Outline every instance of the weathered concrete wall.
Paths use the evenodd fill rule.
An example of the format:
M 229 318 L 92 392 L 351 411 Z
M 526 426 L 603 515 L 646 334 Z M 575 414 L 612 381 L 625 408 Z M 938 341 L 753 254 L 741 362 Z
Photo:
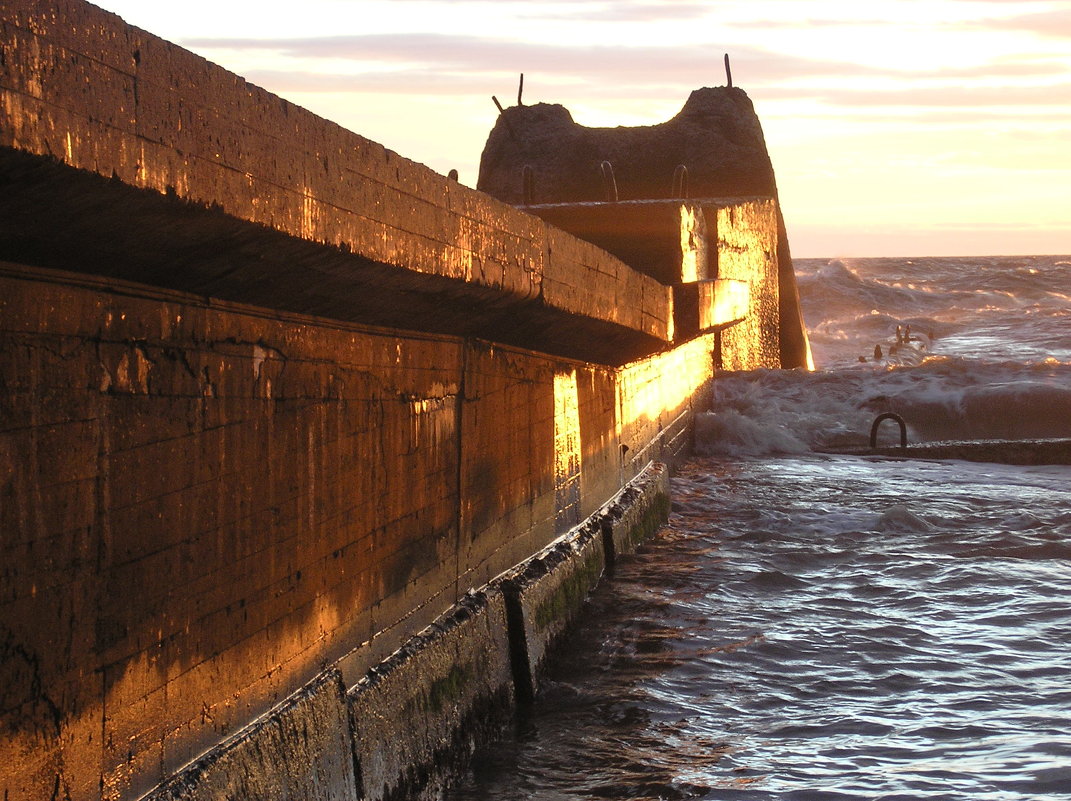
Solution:
M 460 597 L 530 555 L 595 511 L 649 459 L 687 447 L 687 420 L 712 375 L 712 336 L 621 370 L 559 360 L 475 341 L 381 331 L 218 302 L 126 283 L 7 265 L 0 272 L 0 377 L 4 591 L 0 604 L 4 705 L 0 784 L 11 798 L 65 797 L 135 798 L 293 694 L 330 664 L 337 664 L 347 687 Z
M 479 189 L 514 204 L 523 204 L 522 167 L 532 167 L 534 203 L 606 200 L 600 163 L 610 161 L 621 200 L 674 197 L 674 173 L 679 164 L 687 167 L 687 196 L 697 198 L 776 194 L 774 175 L 758 117 L 747 94 L 740 88 L 715 87 L 694 90 L 677 116 L 665 122 L 651 126 L 592 128 L 576 124 L 565 107 L 541 103 L 507 108 L 487 140 L 481 161 Z
M 15 758 L 0 767 L 10 791 L 30 789 L 19 778 L 37 772 L 48 786 L 59 777 L 74 798 L 107 796 L 135 796 L 297 689 L 323 666 L 376 635 L 391 642 L 386 651 L 457 598 L 458 407 L 464 346 L 460 341 L 366 333 L 128 287 L 108 291 L 20 278 L 11 269 L 2 279 L 0 322 L 2 345 L 4 488 L 4 638 Z M 48 794 L 33 783 L 27 797 Z
M 778 257 L 778 213 L 775 201 L 767 199 L 709 208 L 708 228 L 716 230 L 717 273 L 719 278 L 741 280 L 749 285 L 749 310 L 743 321 L 721 332 L 721 368 L 729 370 L 781 367 L 780 307 Z
M 786 229 L 778 206 L 774 170 L 768 154 L 760 122 L 748 95 L 738 87 L 703 87 L 692 92 L 678 115 L 660 124 L 634 127 L 592 128 L 576 124 L 564 106 L 541 103 L 529 106 L 519 105 L 505 109 L 488 137 L 481 159 L 478 187 L 495 197 L 530 210 L 605 248 L 670 285 L 681 263 L 663 259 L 664 251 L 674 249 L 673 226 L 658 226 L 659 209 L 646 208 L 616 227 L 600 225 L 630 214 L 629 201 L 675 198 L 687 205 L 687 197 L 701 200 L 758 196 L 775 200 L 777 269 L 779 293 L 778 367 L 813 367 L 801 313 Z M 586 222 L 564 224 L 562 214 L 581 215 L 576 208 L 554 212 L 554 204 L 607 206 L 592 225 Z M 648 227 L 670 233 L 669 242 L 662 242 L 656 232 L 631 240 L 628 235 Z M 607 163 L 612 167 L 613 192 L 607 192 Z M 683 278 L 691 282 L 704 275 Z M 717 272 L 716 277 L 732 278 Z
M 351 693 L 350 702 L 360 776 L 359 797 L 371 801 L 436 796 L 477 748 L 489 743 L 512 717 L 514 696 L 504 596 L 496 590 L 466 595 L 451 613 L 415 637 L 366 675 Z
M 457 727 L 509 700 L 500 657 L 486 685 L 471 685 L 455 670 L 481 648 L 501 656 L 506 604 L 492 580 L 597 515 L 606 555 L 630 547 L 666 510 L 655 484 L 635 512 L 619 490 L 653 460 L 673 460 L 689 448 L 691 414 L 708 396 L 718 335 L 675 340 L 672 290 L 580 240 L 396 156 L 78 0 L 0 0 L 0 293 L 0 784 L 6 799 L 263 798 L 383 797 L 443 780 L 442 749 L 455 741 Z M 692 227 L 717 232 L 718 261 L 749 285 L 760 316 L 776 293 L 766 246 L 771 218 L 761 203 Z M 414 708 L 439 706 L 453 724 L 424 721 L 409 745 L 409 765 L 384 758 L 384 734 L 374 726 L 405 690 Z M 591 538 L 550 593 L 570 615 L 595 573 Z M 758 365 L 770 350 L 761 323 L 733 346 Z M 536 671 L 557 628 L 546 619 L 536 650 L 523 652 Z M 414 635 L 428 650 L 423 664 L 397 656 Z M 470 608 L 470 591 L 483 586 L 484 600 Z M 384 659 L 392 669 L 368 677 Z

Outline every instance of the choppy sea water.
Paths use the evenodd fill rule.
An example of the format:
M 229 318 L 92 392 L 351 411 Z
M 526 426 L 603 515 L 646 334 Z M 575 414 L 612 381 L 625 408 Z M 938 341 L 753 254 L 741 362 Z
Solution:
M 797 261 L 804 309 L 821 373 L 761 372 L 718 376 L 716 408 L 701 419 L 697 456 L 674 479 L 674 507 L 669 526 L 637 554 L 622 561 L 591 599 L 591 610 L 563 650 L 536 703 L 501 746 L 481 755 L 451 799 L 979 799 L 1037 801 L 1071 797 L 1071 468 L 875 459 L 817 454 L 820 448 L 863 441 L 876 412 L 892 410 L 907 418 L 911 439 L 1071 437 L 1071 257 L 1021 259 L 864 260 L 856 262 Z

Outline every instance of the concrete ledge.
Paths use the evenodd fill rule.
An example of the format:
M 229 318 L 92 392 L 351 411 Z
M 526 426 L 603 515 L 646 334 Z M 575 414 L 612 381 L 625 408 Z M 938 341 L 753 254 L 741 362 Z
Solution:
M 598 585 L 606 566 L 606 552 L 603 545 L 599 518 L 593 515 L 587 521 L 501 579 L 502 592 L 506 597 L 514 681 L 518 700 L 529 701 L 534 697 L 548 654 L 576 617 L 590 592 Z
M 454 607 L 372 670 L 347 693 L 338 668 L 327 668 L 317 679 L 224 744 L 214 749 L 146 796 L 146 801 L 200 801 L 301 798 L 306 801 L 391 801 L 437 798 L 478 749 L 494 741 L 512 718 L 515 700 L 530 700 L 557 641 L 568 630 L 615 555 L 630 552 L 658 529 L 668 516 L 668 467 L 654 462 L 583 524 L 482 591 L 471 591 Z
M 578 616 L 585 601 L 617 554 L 633 551 L 640 542 L 652 535 L 668 517 L 668 467 L 655 463 L 650 465 L 610 502 L 571 532 L 500 579 L 500 585 L 506 601 L 516 693 L 519 700 L 532 700 L 537 692 L 540 677 L 557 642 Z
M 667 519 L 670 507 L 669 470 L 664 464 L 654 463 L 632 481 L 600 511 L 599 515 L 610 563 L 622 554 L 632 553 L 645 540 L 652 536 Z
M 181 48 L 124 23 L 120 18 L 80 0 L 43 0 L 31 3 L 0 2 L 0 233 L 0 259 L 96 274 L 300 313 L 405 329 L 486 338 L 591 361 L 619 363 L 661 350 L 670 339 L 671 301 L 667 294 L 609 254 L 559 234 L 540 221 L 310 113 Z
M 750 301 L 750 287 L 746 282 L 729 279 L 705 279 L 672 287 L 674 296 L 674 335 L 677 342 L 685 342 L 701 334 L 731 326 L 740 322 L 746 318 Z
M 606 561 L 599 520 L 594 515 L 582 525 L 505 576 L 501 581 L 501 587 L 506 599 L 517 697 L 521 700 L 531 700 L 534 696 L 549 653 L 577 616 L 585 600 L 603 575 Z
M 305 801 L 356 801 L 355 769 L 350 726 L 340 674 L 330 669 L 279 707 L 244 730 L 228 743 L 210 752 L 147 797 L 145 801 L 219 801 L 223 799 L 276 799 L 299 798 Z
M 513 695 L 505 620 L 505 606 L 501 592 L 471 592 L 445 616 L 423 631 L 362 679 L 349 695 L 363 799 L 374 801 L 435 797 L 477 748 L 493 739 L 512 715 Z
M 841 455 L 870 456 L 888 458 L 943 460 L 956 460 L 1024 465 L 1042 465 L 1071 464 L 1071 439 L 1050 439 L 1046 440 L 1002 440 L 946 441 L 911 444 L 905 449 L 894 447 L 860 448 L 827 450 L 821 452 Z

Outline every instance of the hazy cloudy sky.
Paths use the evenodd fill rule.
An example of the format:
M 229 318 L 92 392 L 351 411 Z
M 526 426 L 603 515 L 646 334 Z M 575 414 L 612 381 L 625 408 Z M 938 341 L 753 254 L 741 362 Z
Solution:
M 514 104 L 519 73 L 525 73 L 525 102 L 563 103 L 580 123 L 592 126 L 654 124 L 675 115 L 693 88 L 724 84 L 723 53 L 732 58 L 734 84 L 747 90 L 759 113 L 776 171 L 794 256 L 1071 254 L 1071 0 L 407 0 L 184 0 L 180 3 L 139 0 L 102 0 L 100 4 L 134 24 L 182 45 L 270 90 L 440 172 L 458 168 L 463 183 L 475 185 L 481 149 L 497 113 L 489 96 Z

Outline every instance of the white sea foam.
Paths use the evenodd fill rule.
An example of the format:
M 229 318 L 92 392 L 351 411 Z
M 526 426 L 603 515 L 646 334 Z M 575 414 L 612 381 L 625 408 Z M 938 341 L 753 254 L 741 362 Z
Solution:
M 697 448 L 703 454 L 756 455 L 865 444 L 875 416 L 892 411 L 906 419 L 911 440 L 1071 437 L 1071 301 L 1060 290 L 1071 285 L 1071 261 L 1034 257 L 1027 259 L 933 259 L 906 261 L 893 259 L 799 263 L 801 297 L 817 361 L 826 368 L 812 375 L 802 371 L 761 371 L 718 375 L 714 411 L 698 415 Z M 881 349 L 881 359 L 875 359 L 875 345 Z
M 1071 750 L 1067 681 L 1071 545 L 1069 468 L 805 454 L 822 444 L 864 443 L 875 415 L 894 410 L 908 419 L 911 439 L 968 436 L 1071 435 L 1071 305 L 1061 293 L 1071 285 L 1071 259 L 933 259 L 802 264 L 805 315 L 826 370 L 718 374 L 714 410 L 697 418 L 698 448 L 719 458 L 689 460 L 673 477 L 671 524 L 638 553 L 617 561 L 613 580 L 601 583 L 580 631 L 565 645 L 523 727 L 487 755 L 451 801 L 660 797 L 776 801 L 787 798 L 1037 801 L 1067 796 Z M 898 326 L 914 335 L 911 360 L 888 358 Z M 728 458 L 724 455 L 787 454 L 762 458 Z M 883 359 L 872 361 L 874 344 L 882 344 Z

